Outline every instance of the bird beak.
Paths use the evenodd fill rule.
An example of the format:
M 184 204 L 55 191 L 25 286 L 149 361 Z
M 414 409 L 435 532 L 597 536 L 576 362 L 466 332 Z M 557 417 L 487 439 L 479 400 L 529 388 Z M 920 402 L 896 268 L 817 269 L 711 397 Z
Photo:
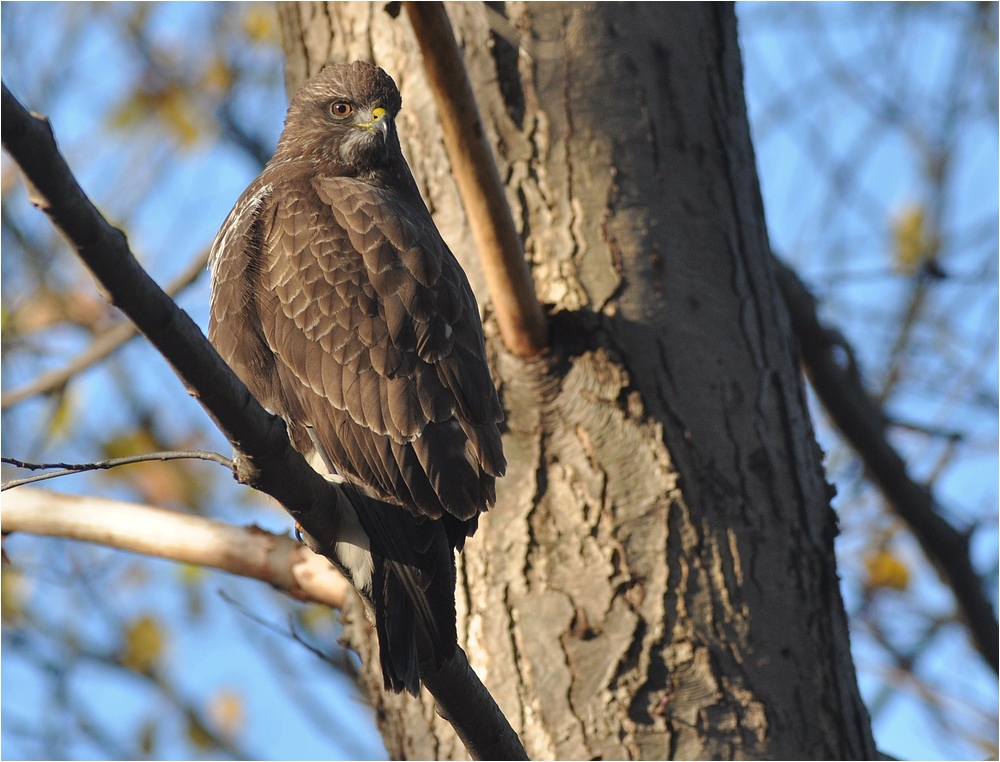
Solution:
M 359 126 L 363 128 L 373 130 L 381 135 L 383 142 L 387 141 L 388 132 L 391 121 L 391 118 L 388 113 L 384 108 L 378 107 L 371 111 L 371 121 L 366 123 L 359 123 Z

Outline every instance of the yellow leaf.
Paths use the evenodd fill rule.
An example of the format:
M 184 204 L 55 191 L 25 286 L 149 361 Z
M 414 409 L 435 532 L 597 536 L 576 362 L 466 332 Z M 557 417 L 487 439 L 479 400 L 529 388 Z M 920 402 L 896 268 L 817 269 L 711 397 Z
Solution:
M 164 449 L 152 430 L 150 421 L 146 420 L 136 429 L 106 441 L 101 445 L 106 458 L 110 459 L 124 457 Z
M 196 717 L 189 714 L 187 717 L 187 723 L 186 732 L 188 739 L 195 748 L 202 750 L 211 749 L 215 744 L 211 735 Z
M 210 701 L 208 707 L 208 715 L 215 726 L 224 736 L 233 737 L 242 726 L 244 719 L 244 705 L 241 696 L 234 691 L 222 689 Z
M 178 93 L 164 103 L 161 109 L 161 114 L 168 126 L 172 128 L 183 145 L 187 146 L 193 143 L 198 137 L 199 133 L 197 128 L 189 116 L 192 106 L 187 98 Z
M 121 129 L 128 128 L 152 118 L 159 118 L 165 127 L 176 134 L 183 145 L 189 145 L 197 139 L 199 131 L 192 117 L 196 110 L 187 91 L 179 84 L 171 82 L 154 89 L 140 89 L 133 93 L 114 110 L 111 119 L 112 126 Z
M 252 42 L 259 43 L 276 41 L 275 18 L 273 12 L 270 7 L 260 3 L 249 4 L 248 9 L 243 18 L 243 29 Z
M 60 437 L 68 431 L 74 419 L 75 408 L 73 395 L 69 389 L 64 389 L 59 392 L 58 403 L 54 411 L 50 420 L 48 432 L 49 436 L 55 439 Z
M 0 618 L 6 626 L 18 626 L 23 619 L 23 605 L 29 593 L 29 583 L 22 575 L 5 564 L 0 570 Z
M 145 501 L 159 505 L 180 504 L 196 510 L 205 490 L 207 477 L 183 461 L 152 461 L 102 472 L 101 478 L 126 483 L 141 493 Z M 106 441 L 102 445 L 105 457 L 110 459 L 145 453 L 174 449 L 171 443 L 162 442 L 153 429 L 149 420 L 143 422 L 135 429 Z
M 924 209 L 921 205 L 909 205 L 898 214 L 893 224 L 894 262 L 894 269 L 901 274 L 910 275 L 936 256 L 940 248 L 940 237 L 929 228 Z
M 147 117 L 149 113 L 149 107 L 147 99 L 143 97 L 141 93 L 137 92 L 131 95 L 111 112 L 110 121 L 112 127 L 121 130 L 130 128 Z
M 141 673 L 147 673 L 153 668 L 161 657 L 164 645 L 164 636 L 160 626 L 155 619 L 150 616 L 146 615 L 137 619 L 127 627 L 125 634 L 125 641 L 119 657 L 122 664 L 128 668 Z
M 907 566 L 893 554 L 886 550 L 880 550 L 865 561 L 868 575 L 868 586 L 875 588 L 888 588 L 898 590 L 904 590 L 908 587 L 909 573 Z
M 205 571 L 202 567 L 192 564 L 184 564 L 179 567 L 179 576 L 183 587 L 188 615 L 192 619 L 198 619 L 204 612 L 201 584 L 205 576 Z
M 222 59 L 215 59 L 208 67 L 204 74 L 202 82 L 206 89 L 216 90 L 225 92 L 231 88 L 233 77 L 228 65 L 226 61 Z
M 309 631 L 313 633 L 319 633 L 323 631 L 328 630 L 336 623 L 337 619 L 333 611 L 329 606 L 314 604 L 310 604 L 303 607 L 300 611 L 298 618 L 302 625 Z
M 187 564 L 181 564 L 178 568 L 178 572 L 181 582 L 186 585 L 197 584 L 201 582 L 205 576 L 205 571 L 202 567 L 195 564 Z
M 139 746 L 145 757 L 152 757 L 155 746 L 157 726 L 156 722 L 152 719 L 148 719 L 140 726 L 139 737 Z

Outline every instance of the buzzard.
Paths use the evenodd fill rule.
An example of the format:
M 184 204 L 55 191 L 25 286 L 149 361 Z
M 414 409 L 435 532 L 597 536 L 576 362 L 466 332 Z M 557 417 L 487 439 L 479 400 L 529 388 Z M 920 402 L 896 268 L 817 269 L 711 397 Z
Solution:
M 358 61 L 329 66 L 303 84 L 292 100 L 275 154 L 259 177 L 241 195 L 219 231 L 211 253 L 210 340 L 259 401 L 285 420 L 293 446 L 323 475 L 342 484 L 350 504 L 336 509 L 337 538 L 332 559 L 373 609 L 386 689 L 419 691 L 417 631 L 422 630 L 438 664 L 452 655 L 456 644 L 454 553 L 475 530 L 479 514 L 495 503 L 495 480 L 506 468 L 498 426 L 504 416 L 487 365 L 479 310 L 466 276 L 436 228 L 402 153 L 394 119 L 402 105 L 397 87 L 383 69 Z

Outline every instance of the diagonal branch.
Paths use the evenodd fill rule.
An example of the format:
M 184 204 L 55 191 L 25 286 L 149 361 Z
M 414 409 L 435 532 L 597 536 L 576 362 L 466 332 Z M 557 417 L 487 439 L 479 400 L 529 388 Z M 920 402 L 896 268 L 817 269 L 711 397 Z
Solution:
M 969 553 L 969 537 L 951 525 L 937 512 L 935 498 L 929 489 L 915 482 L 907 473 L 906 464 L 885 436 L 885 418 L 882 410 L 864 389 L 861 378 L 848 350 L 846 363 L 839 359 L 837 350 L 847 350 L 846 341 L 838 332 L 821 325 L 816 312 L 817 301 L 793 270 L 775 258 L 779 286 L 790 311 L 792 323 L 812 385 L 828 413 L 863 461 L 870 475 L 894 509 L 908 524 L 928 557 L 954 593 L 961 614 L 972 634 L 976 647 L 993 670 L 997 671 L 1000 646 L 1000 628 L 992 606 L 984 591 L 984 582 L 973 569 Z
M 504 190 L 480 116 L 460 51 L 442 2 L 404 2 L 408 16 L 420 47 L 429 84 L 434 96 L 452 169 L 480 258 L 503 342 L 514 355 L 526 360 L 539 356 L 547 346 L 547 326 L 524 255 L 522 243 L 513 221 Z
M 0 123 L 3 147 L 23 171 L 33 204 L 44 211 L 106 291 L 110 302 L 121 309 L 166 359 L 235 449 L 234 472 L 238 480 L 277 499 L 309 535 L 319 553 L 332 556 L 339 502 L 345 498 L 339 489 L 311 468 L 290 443 L 282 420 L 264 410 L 213 348 L 190 317 L 173 302 L 145 272 L 129 250 L 124 234 L 107 222 L 84 193 L 57 148 L 48 121 L 25 110 L 3 84 Z M 449 717 L 474 757 L 527 758 L 517 737 L 484 686 L 470 669 L 461 669 L 464 656 L 458 648 L 454 665 L 444 665 L 449 678 L 463 681 L 446 693 L 432 675 L 425 682 L 445 716 Z

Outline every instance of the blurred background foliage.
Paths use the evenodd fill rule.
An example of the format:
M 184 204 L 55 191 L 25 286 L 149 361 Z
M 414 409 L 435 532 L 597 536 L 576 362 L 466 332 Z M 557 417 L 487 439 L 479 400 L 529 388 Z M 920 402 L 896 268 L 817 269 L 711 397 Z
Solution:
M 907 460 L 911 475 L 931 487 L 947 519 L 971 537 L 974 563 L 996 607 L 998 567 L 997 502 L 997 214 L 997 4 L 861 4 L 738 4 L 748 103 L 772 246 L 820 296 L 824 321 L 847 335 L 868 390 L 884 406 L 891 440 Z M 295 603 L 261 585 L 208 571 L 65 541 L 13 536 L 6 539 L 2 581 L 2 750 L 5 758 L 378 757 L 386 754 L 352 682 L 356 662 L 337 645 L 338 624 L 329 609 Z M 81 183 L 107 217 L 127 232 L 132 249 L 159 283 L 181 279 L 177 300 L 203 328 L 207 324 L 208 280 L 202 264 L 214 234 L 239 193 L 260 170 L 276 143 L 286 102 L 276 17 L 270 4 L 4 4 L 1 22 L 3 81 L 26 106 L 49 115 L 62 150 Z M 17 172 L 5 156 L 2 165 L 2 454 L 24 460 L 85 462 L 160 449 L 206 448 L 228 453 L 228 446 L 156 353 L 138 338 L 48 389 L 37 382 L 116 330 L 120 320 L 43 216 L 31 209 Z M 861 463 L 811 400 L 843 530 L 837 546 L 859 678 L 881 750 L 902 758 L 997 758 L 997 678 L 971 645 L 951 597 L 913 538 L 867 479 Z M 63 478 L 52 488 L 183 508 L 280 532 L 291 528 L 281 510 L 234 484 L 227 472 L 214 465 L 173 460 Z
M 749 112 L 773 250 L 793 266 L 820 299 L 822 319 L 848 337 L 867 390 L 884 408 L 889 439 L 906 461 L 911 477 L 931 488 L 944 518 L 970 537 L 973 562 L 997 610 L 997 321 L 998 305 L 997 170 L 997 4 L 751 4 L 738 6 Z M 869 707 L 880 750 L 905 758 L 997 758 L 997 676 L 973 650 L 963 624 L 956 620 L 954 600 L 907 529 L 866 476 L 858 458 L 831 427 L 820 405 L 812 405 L 830 481 L 835 482 L 842 534 L 836 545 L 862 692 Z

